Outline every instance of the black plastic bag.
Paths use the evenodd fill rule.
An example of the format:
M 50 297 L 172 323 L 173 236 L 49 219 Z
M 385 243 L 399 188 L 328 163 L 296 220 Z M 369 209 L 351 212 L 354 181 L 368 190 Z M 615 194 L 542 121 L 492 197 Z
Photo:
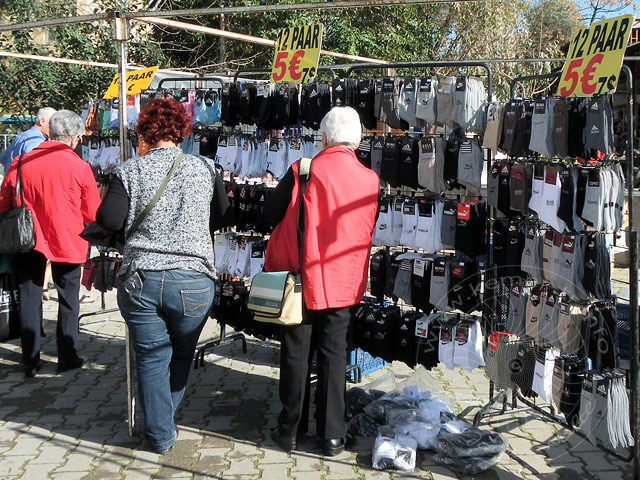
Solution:
M 86 226 L 80 234 L 80 236 L 91 244 L 97 246 L 112 248 L 116 249 L 118 252 L 123 253 L 125 240 L 124 228 L 116 232 L 105 229 L 96 222 L 92 222 Z
M 13 273 L 2 273 L 0 276 L 0 341 L 12 340 L 20 337 L 19 314 L 18 283 Z

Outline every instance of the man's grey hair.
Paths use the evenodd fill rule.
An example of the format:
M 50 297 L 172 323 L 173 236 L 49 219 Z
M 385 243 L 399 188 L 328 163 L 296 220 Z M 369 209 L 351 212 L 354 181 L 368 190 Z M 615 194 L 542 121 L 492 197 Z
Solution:
M 323 118 L 320 125 L 320 131 L 325 134 L 327 142 L 327 146 L 344 145 L 356 149 L 361 139 L 362 129 L 359 115 L 356 110 L 350 107 L 334 107 Z
M 49 120 L 57 111 L 57 110 L 51 107 L 43 107 L 38 110 L 36 117 L 36 122 L 41 119 L 45 120 Z
M 60 110 L 51 117 L 49 125 L 50 136 L 51 140 L 63 141 L 67 141 L 77 135 L 84 135 L 85 131 L 85 124 L 79 115 L 69 110 Z

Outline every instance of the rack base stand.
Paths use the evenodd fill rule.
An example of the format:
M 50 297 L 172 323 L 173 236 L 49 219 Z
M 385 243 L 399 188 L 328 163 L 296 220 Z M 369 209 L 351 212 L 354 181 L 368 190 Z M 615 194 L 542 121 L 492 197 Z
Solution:
M 584 439 L 588 439 L 585 434 L 571 425 L 562 417 L 557 414 L 553 406 L 544 404 L 540 405 L 536 404 L 524 396 L 517 388 L 512 391 L 511 407 L 508 404 L 508 390 L 502 390 L 496 395 L 490 399 L 488 403 L 481 407 L 479 411 L 475 415 L 473 423 L 474 427 L 478 427 L 483 419 L 505 415 L 509 415 L 520 412 L 531 410 L 556 423 Z M 625 456 L 603 445 L 598 444 L 594 445 L 619 460 L 625 462 L 629 462 L 633 460 L 632 449 L 628 449 L 629 454 Z M 500 402 L 502 406 L 498 412 L 490 412 L 491 407 Z M 518 401 L 525 405 L 524 407 L 518 407 Z
M 218 339 L 208 342 L 197 350 L 194 361 L 194 369 L 197 369 L 199 365 L 204 367 L 204 357 L 207 349 L 209 349 L 233 343 L 239 340 L 242 342 L 242 349 L 243 353 L 247 354 L 247 344 L 245 335 L 241 333 L 226 334 L 226 325 L 221 323 L 220 335 Z

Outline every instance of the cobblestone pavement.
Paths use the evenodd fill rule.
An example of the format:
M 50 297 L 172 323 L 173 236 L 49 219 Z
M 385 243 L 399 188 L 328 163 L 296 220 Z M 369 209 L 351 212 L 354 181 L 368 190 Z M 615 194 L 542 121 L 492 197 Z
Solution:
M 20 363 L 19 341 L 0 343 L 0 479 L 95 480 L 165 478 L 194 479 L 376 479 L 409 478 L 444 479 L 459 478 L 448 469 L 434 463 L 430 452 L 419 452 L 419 467 L 412 475 L 371 469 L 370 445 L 358 444 L 356 449 L 332 458 L 324 458 L 311 438 L 299 440 L 300 451 L 289 455 L 279 450 L 269 438 L 269 429 L 275 425 L 278 410 L 278 345 L 249 339 L 248 352 L 243 354 L 240 344 L 224 346 L 207 354 L 205 367 L 193 371 L 183 404 L 177 413 L 180 435 L 173 449 L 164 456 L 144 452 L 141 438 L 129 436 L 126 420 L 125 326 L 118 312 L 83 318 L 80 336 L 81 353 L 89 361 L 84 368 L 56 376 L 55 339 L 56 302 L 45 302 L 44 326 L 47 335 L 42 348 L 43 368 L 35 379 L 24 380 Z M 481 425 L 501 431 L 509 440 L 510 448 L 501 463 L 476 479 L 609 479 L 630 478 L 630 466 L 601 451 L 574 434 L 530 411 L 489 418 Z M 444 381 L 446 389 L 455 395 L 458 413 L 470 405 L 481 405 L 488 400 L 488 381 L 481 368 L 470 372 L 443 368 L 431 372 Z M 210 321 L 202 336 L 202 342 L 214 337 L 218 331 L 214 321 Z M 400 379 L 411 371 L 402 364 L 395 363 L 389 367 Z M 112 291 L 107 296 L 107 307 L 115 307 L 115 295 Z M 99 304 L 82 305 L 82 313 L 95 311 Z M 365 377 L 365 382 L 384 374 L 382 370 Z

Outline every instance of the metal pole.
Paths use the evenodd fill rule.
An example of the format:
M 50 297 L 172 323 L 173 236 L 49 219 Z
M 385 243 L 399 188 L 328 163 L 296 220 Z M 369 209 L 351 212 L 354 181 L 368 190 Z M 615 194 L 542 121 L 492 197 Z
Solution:
M 118 46 L 119 84 L 119 128 L 120 150 L 120 162 L 126 161 L 127 153 L 127 136 L 126 103 L 127 99 L 126 90 L 126 70 L 127 66 L 126 45 L 128 38 L 128 30 L 127 20 L 117 13 L 114 19 L 113 30 L 113 36 Z M 128 327 L 125 327 L 125 356 L 127 383 L 127 399 L 128 427 L 130 436 L 133 436 L 136 429 L 135 418 L 136 407 L 135 390 L 135 374 L 134 361 Z
M 625 84 L 627 95 L 627 114 L 629 118 L 626 145 L 628 212 L 629 218 L 628 222 L 627 237 L 629 252 L 629 291 L 630 319 L 630 410 L 631 431 L 635 442 L 633 448 L 633 480 L 640 480 L 640 444 L 638 436 L 638 416 L 639 386 L 640 360 L 639 356 L 640 338 L 640 327 L 638 323 L 638 239 L 634 224 L 634 206 L 633 202 L 634 182 L 634 169 L 633 146 L 634 130 L 633 107 L 633 88 L 632 73 L 628 66 L 623 65 L 622 70 L 625 74 Z
M 128 28 L 127 21 L 118 14 L 114 20 L 114 34 L 118 47 L 119 84 L 118 92 L 119 104 L 119 129 L 120 151 L 120 162 L 126 161 L 128 152 L 127 148 L 127 131 L 126 104 L 127 100 L 126 83 L 127 58 L 126 51 L 126 43 L 128 39 Z

